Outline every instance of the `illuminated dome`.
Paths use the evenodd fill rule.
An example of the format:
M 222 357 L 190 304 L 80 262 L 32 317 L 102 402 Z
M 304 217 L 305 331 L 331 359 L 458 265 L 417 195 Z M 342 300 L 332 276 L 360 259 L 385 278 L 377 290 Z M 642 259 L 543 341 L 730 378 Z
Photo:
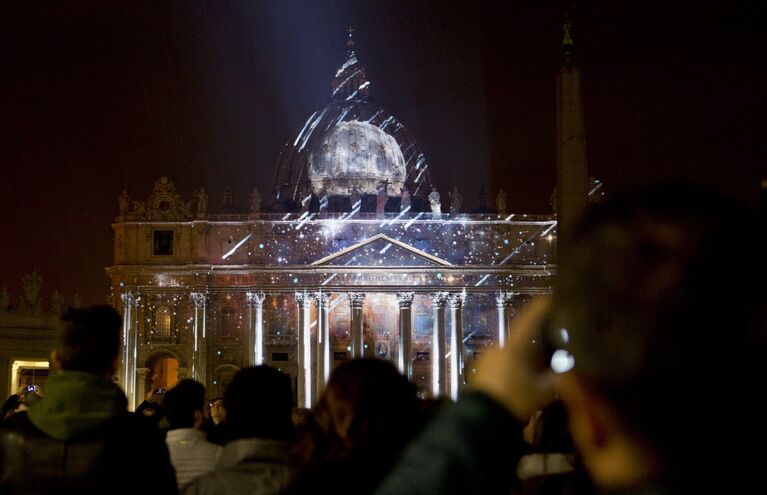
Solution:
M 355 185 L 360 192 L 374 194 L 378 185 L 383 182 L 390 185 L 396 193 L 404 185 L 405 171 L 405 159 L 395 138 L 368 122 L 350 121 L 337 124 L 321 140 L 308 155 L 309 177 L 314 191 L 325 188 L 330 195 L 346 195 Z
M 274 190 L 274 208 L 294 209 L 309 191 L 317 195 L 323 188 L 331 198 L 331 209 L 345 209 L 352 188 L 356 187 L 361 195 L 375 195 L 378 187 L 385 183 L 389 197 L 398 197 L 401 187 L 407 187 L 412 197 L 414 208 L 422 200 L 425 205 L 430 186 L 426 158 L 406 128 L 393 116 L 371 101 L 369 97 L 370 83 L 367 79 L 364 67 L 359 64 L 353 48 L 354 43 L 350 35 L 347 41 L 348 49 L 346 59 L 339 66 L 332 83 L 331 100 L 325 108 L 315 111 L 285 145 L 278 164 Z

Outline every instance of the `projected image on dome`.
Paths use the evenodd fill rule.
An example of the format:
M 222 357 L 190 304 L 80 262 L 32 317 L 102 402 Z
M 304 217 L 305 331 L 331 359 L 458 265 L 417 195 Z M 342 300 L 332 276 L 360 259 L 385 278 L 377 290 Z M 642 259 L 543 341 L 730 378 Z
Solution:
M 351 198 L 358 193 L 363 200 L 360 206 L 362 213 L 374 210 L 374 197 L 382 187 L 388 198 L 397 198 L 405 187 L 412 200 L 413 212 L 428 210 L 426 198 L 431 189 L 427 159 L 405 126 L 369 98 L 371 84 L 354 51 L 354 42 L 350 35 L 347 41 L 348 52 L 345 59 L 338 67 L 331 84 L 330 102 L 323 108 L 312 113 L 287 143 L 281 154 L 277 170 L 271 208 L 276 211 L 294 212 L 307 209 L 302 199 L 311 194 L 315 198 L 310 208 L 319 209 L 319 197 L 328 195 L 328 211 L 351 211 L 353 207 Z
M 313 189 L 317 191 L 324 188 L 329 194 L 346 195 L 350 193 L 352 187 L 357 187 L 361 193 L 375 193 L 379 183 L 388 180 L 394 191 L 399 191 L 404 184 L 405 160 L 395 139 L 380 129 L 366 122 L 353 121 L 337 124 L 333 129 L 309 155 L 309 174 Z

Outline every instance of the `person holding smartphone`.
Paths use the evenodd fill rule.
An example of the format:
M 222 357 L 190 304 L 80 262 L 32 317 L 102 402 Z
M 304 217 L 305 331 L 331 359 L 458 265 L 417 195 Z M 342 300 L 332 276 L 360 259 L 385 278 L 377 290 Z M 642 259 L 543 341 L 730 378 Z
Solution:
M 750 454 L 754 439 L 766 437 L 762 409 L 753 406 L 753 398 L 763 387 L 763 359 L 767 352 L 767 308 L 763 283 L 767 279 L 765 215 L 710 191 L 691 186 L 666 184 L 617 193 L 590 210 L 575 229 L 560 257 L 553 298 L 533 301 L 513 322 L 507 347 L 484 354 L 470 391 L 430 424 L 375 493 L 379 495 L 491 493 L 509 493 L 520 454 L 522 426 L 533 411 L 556 394 L 565 405 L 573 441 L 596 488 L 609 494 L 763 493 L 762 455 Z M 750 260 L 746 271 L 731 264 L 733 258 Z

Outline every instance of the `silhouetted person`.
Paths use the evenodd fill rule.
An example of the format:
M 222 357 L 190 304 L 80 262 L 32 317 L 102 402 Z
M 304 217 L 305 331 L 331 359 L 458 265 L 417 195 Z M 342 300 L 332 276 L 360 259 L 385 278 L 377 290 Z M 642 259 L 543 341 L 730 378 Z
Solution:
M 193 480 L 213 470 L 217 461 L 221 454 L 221 447 L 207 441 L 205 433 L 201 431 L 204 419 L 205 395 L 205 389 L 203 385 L 191 379 L 183 379 L 167 392 L 163 401 L 162 410 L 169 426 L 166 439 L 171 461 L 175 470 L 179 490 L 181 490 Z
M 517 317 L 505 349 L 487 353 L 477 367 L 473 391 L 434 420 L 379 489 L 377 494 L 449 493 L 508 493 L 506 466 L 518 455 L 519 425 L 557 390 L 567 409 L 574 443 L 593 482 L 609 493 L 762 493 L 762 456 L 747 453 L 754 439 L 766 436 L 762 411 L 750 401 L 763 387 L 763 362 L 767 346 L 767 308 L 763 283 L 767 276 L 764 259 L 765 225 L 752 211 L 710 192 L 684 186 L 659 186 L 609 197 L 600 205 L 594 205 L 575 229 L 560 260 L 553 301 L 538 300 Z M 551 369 L 541 365 L 540 329 L 551 353 Z
M 187 487 L 184 494 L 237 494 L 270 495 L 280 493 L 288 484 L 292 476 L 292 471 L 289 465 L 289 456 L 293 446 L 293 425 L 291 417 L 293 403 L 290 376 L 268 366 L 243 368 L 234 376 L 225 393 L 224 406 L 227 412 L 226 419 L 222 424 L 226 424 L 229 437 L 215 470 L 195 481 Z
M 369 493 L 394 464 L 405 445 L 412 439 L 421 426 L 420 415 L 421 411 L 415 388 L 397 370 L 390 362 L 368 358 L 349 361 L 334 370 L 318 402 L 305 423 L 305 434 L 301 446 L 304 468 L 295 484 L 288 490 L 288 494 L 319 493 Z
M 120 343 L 121 317 L 110 306 L 96 306 L 85 309 L 70 309 L 63 315 L 52 360 L 59 373 L 52 375 L 46 383 L 45 396 L 25 412 L 18 413 L 0 426 L 0 493 L 42 494 L 47 493 L 112 494 L 160 493 L 169 494 L 177 492 L 173 470 L 161 433 L 145 418 L 128 412 L 126 398 L 121 389 L 110 380 L 116 365 Z M 143 474 L 151 467 L 151 484 Z

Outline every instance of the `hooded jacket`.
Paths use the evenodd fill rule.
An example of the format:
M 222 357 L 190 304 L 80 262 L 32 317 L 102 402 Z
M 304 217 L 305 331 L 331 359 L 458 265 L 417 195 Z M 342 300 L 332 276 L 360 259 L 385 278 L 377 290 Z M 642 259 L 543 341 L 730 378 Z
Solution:
M 13 493 L 37 494 L 52 493 L 60 494 L 73 493 L 83 494 L 100 493 L 119 494 L 152 493 L 177 494 L 175 476 L 161 432 L 148 420 L 127 411 L 127 400 L 121 389 L 108 379 L 93 374 L 74 371 L 65 371 L 51 377 L 47 382 L 45 396 L 28 411 L 14 415 L 0 426 L 0 494 Z

